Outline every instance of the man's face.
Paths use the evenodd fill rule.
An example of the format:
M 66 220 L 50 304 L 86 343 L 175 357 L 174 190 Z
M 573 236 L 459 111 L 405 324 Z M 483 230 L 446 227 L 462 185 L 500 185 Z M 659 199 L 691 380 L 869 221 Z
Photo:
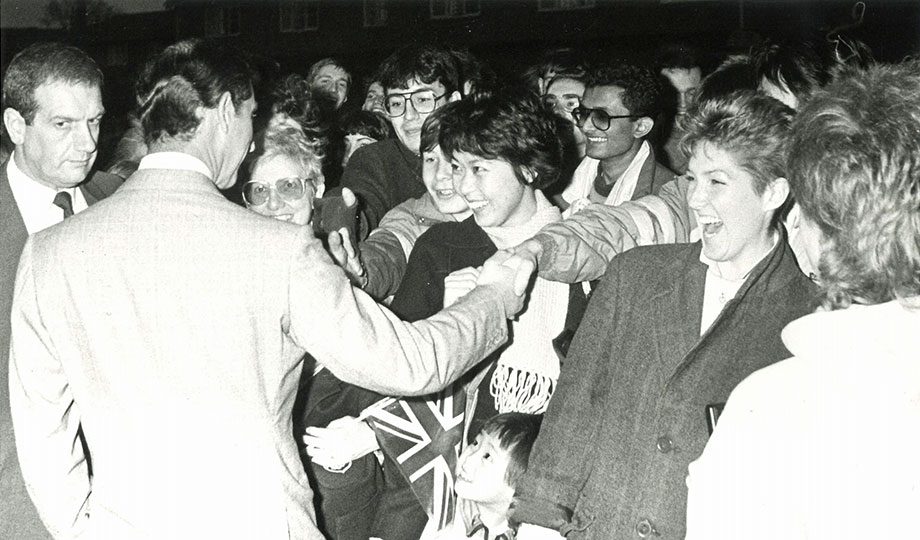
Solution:
M 664 68 L 661 72 L 670 82 L 675 89 L 678 97 L 677 110 L 678 115 L 685 114 L 695 101 L 695 100 L 701 80 L 701 71 L 699 67 L 691 68 Z
M 374 81 L 369 85 L 362 108 L 362 110 L 373 112 L 382 116 L 388 120 L 384 106 L 384 99 L 385 93 L 382 85 L 378 82 Z
M 589 118 L 580 129 L 586 137 L 586 156 L 600 160 L 609 159 L 628 153 L 638 141 L 634 136 L 636 118 L 611 118 L 609 127 L 605 130 L 599 130 Z M 616 86 L 599 86 L 586 89 L 582 102 L 582 107 L 592 109 L 601 109 L 611 116 L 631 115 L 631 113 L 623 104 L 621 98 L 624 89 Z
M 35 97 L 38 107 L 33 121 L 29 124 L 16 122 L 17 126 L 7 125 L 16 148 L 16 163 L 29 177 L 44 185 L 57 189 L 73 187 L 82 182 L 88 174 L 97 156 L 97 144 L 101 120 L 104 113 L 100 87 L 83 84 L 73 84 L 62 81 L 49 81 L 35 89 Z
M 348 74 L 344 69 L 338 66 L 330 64 L 319 69 L 313 83 L 313 87 L 322 89 L 336 97 L 336 109 L 340 108 L 347 98 L 349 88 L 348 85 Z
M 253 132 L 252 119 L 257 109 L 254 97 L 250 97 L 240 104 L 234 114 L 226 148 L 226 166 L 218 174 L 215 183 L 219 189 L 227 189 L 235 184 L 238 170 L 247 154 L 253 149 Z
M 402 94 L 407 96 L 404 115 L 396 117 L 389 117 L 398 139 L 415 154 L 419 154 L 421 129 L 425 120 L 433 110 L 425 113 L 418 113 L 408 95 L 421 90 L 431 90 L 435 96 L 440 96 L 434 103 L 434 111 L 447 101 L 446 88 L 441 82 L 423 83 L 415 79 L 408 81 L 405 88 L 388 88 L 386 92 L 387 96 L 394 94 Z

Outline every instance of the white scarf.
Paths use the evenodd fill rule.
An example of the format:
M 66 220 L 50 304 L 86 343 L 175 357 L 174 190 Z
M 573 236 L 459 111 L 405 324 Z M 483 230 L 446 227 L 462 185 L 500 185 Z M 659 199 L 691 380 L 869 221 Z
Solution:
M 540 413 L 544 412 L 552 395 L 560 370 L 559 361 L 551 342 L 563 330 L 568 306 L 569 285 L 545 280 L 538 277 L 529 292 L 529 300 L 525 308 L 511 324 L 511 340 L 500 353 L 497 366 L 490 381 L 490 392 L 500 413 L 511 412 Z M 524 224 L 511 227 L 482 227 L 498 249 L 506 249 L 517 245 L 533 236 L 546 224 L 561 220 L 560 211 L 550 203 L 539 190 L 535 190 L 537 209 L 533 216 Z

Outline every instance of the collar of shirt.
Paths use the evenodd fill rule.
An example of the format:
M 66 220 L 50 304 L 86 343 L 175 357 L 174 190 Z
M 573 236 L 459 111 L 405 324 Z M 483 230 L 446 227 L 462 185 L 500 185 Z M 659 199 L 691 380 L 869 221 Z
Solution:
M 143 157 L 139 163 L 138 170 L 145 169 L 162 169 L 187 170 L 200 173 L 213 180 L 213 175 L 209 167 L 201 160 L 189 154 L 178 152 L 155 152 Z
M 8 159 L 7 174 L 10 187 L 28 233 L 33 234 L 44 229 L 61 222 L 64 218 L 62 209 L 52 203 L 57 192 L 65 191 L 71 195 L 74 213 L 78 213 L 86 209 L 88 205 L 80 189 L 76 187 L 60 190 L 41 184 L 30 177 L 17 166 L 15 152 Z
M 515 540 L 516 536 L 512 528 L 508 528 L 502 533 L 495 536 L 491 536 L 491 532 L 488 528 L 482 521 L 479 515 L 475 515 L 469 524 L 466 529 L 467 538 L 471 538 L 478 532 L 482 532 L 482 538 L 486 539 L 491 538 L 494 540 Z
M 591 190 L 600 198 L 596 202 L 604 202 L 605 204 L 616 205 L 631 199 L 636 186 L 641 169 L 651 152 L 649 142 L 643 141 L 638 151 L 624 172 L 619 176 L 615 182 L 605 185 L 602 191 L 598 189 L 596 182 Z M 618 192 L 614 200 L 607 203 L 607 201 L 614 190 Z M 598 176 L 602 175 L 602 166 L 599 162 L 598 169 Z

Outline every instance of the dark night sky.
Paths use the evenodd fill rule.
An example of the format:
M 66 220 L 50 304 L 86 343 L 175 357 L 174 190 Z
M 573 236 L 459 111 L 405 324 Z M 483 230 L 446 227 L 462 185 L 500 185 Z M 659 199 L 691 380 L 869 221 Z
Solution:
M 6 28 L 11 27 L 41 27 L 40 23 L 47 0 L 0 0 L 0 27 Z M 124 13 L 154 11 L 161 10 L 165 0 L 106 0 L 108 4 L 112 6 L 117 10 Z

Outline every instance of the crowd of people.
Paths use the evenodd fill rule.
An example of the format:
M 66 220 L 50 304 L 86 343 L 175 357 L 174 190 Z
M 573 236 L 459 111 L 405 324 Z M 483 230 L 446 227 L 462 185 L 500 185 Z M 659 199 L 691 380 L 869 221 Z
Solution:
M 169 46 L 145 63 L 135 82 L 136 108 L 108 164 L 95 163 L 103 114 L 103 72 L 85 52 L 68 44 L 39 42 L 16 54 L 3 77 L 3 124 L 12 150 L 0 168 L 0 358 L 0 538 L 23 539 L 235 538 L 365 540 L 686 538 L 831 539 L 914 536 L 913 512 L 920 502 L 920 314 L 920 60 L 876 63 L 869 52 L 825 58 L 803 44 L 766 42 L 712 65 L 687 44 L 665 44 L 653 62 L 635 58 L 592 61 L 575 49 L 554 49 L 515 78 L 500 77 L 468 52 L 425 43 L 401 47 L 361 80 L 336 58 L 323 58 L 300 74 L 267 80 L 248 56 L 215 41 L 187 40 Z M 355 104 L 353 84 L 363 84 L 364 102 Z

